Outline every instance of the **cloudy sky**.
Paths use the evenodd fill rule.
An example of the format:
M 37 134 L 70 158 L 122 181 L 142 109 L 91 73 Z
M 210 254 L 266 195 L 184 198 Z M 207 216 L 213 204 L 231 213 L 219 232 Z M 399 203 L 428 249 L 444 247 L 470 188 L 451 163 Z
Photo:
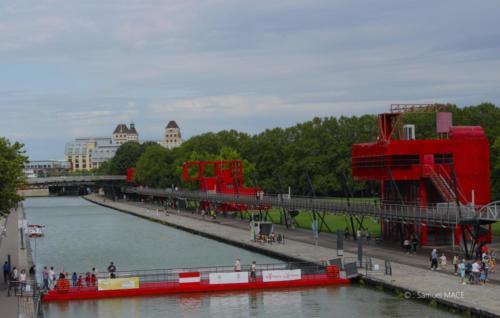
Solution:
M 463 106 L 488 101 L 500 104 L 500 1 L 449 1 L 261 0 L 163 0 L 58 0 L 14 1 L 0 0 L 0 135 L 24 142 L 31 159 L 63 159 L 64 142 L 80 136 L 109 136 L 117 123 L 134 121 L 142 139 L 160 139 L 165 125 L 170 120 L 177 120 L 185 137 L 209 131 L 233 129 L 254 133 L 276 126 L 284 127 L 319 116 L 334 116 L 382 112 L 392 103 L 449 102 Z

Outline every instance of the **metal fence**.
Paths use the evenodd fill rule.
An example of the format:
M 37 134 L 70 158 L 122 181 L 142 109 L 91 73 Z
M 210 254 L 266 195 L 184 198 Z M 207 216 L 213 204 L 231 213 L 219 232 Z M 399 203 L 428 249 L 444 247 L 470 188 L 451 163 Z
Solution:
M 33 317 L 37 317 L 41 315 L 42 307 L 41 309 L 42 299 L 42 291 L 39 284 L 34 280 L 29 280 L 24 282 L 12 280 L 9 280 L 7 286 L 7 296 L 10 297 L 17 296 L 20 300 L 23 299 L 31 298 L 32 302 L 32 307 L 28 308 L 23 307 L 20 311 L 26 317 L 32 316 Z
M 141 287 L 147 287 L 149 283 L 156 283 L 175 284 L 179 283 L 179 277 L 181 273 L 196 272 L 200 273 L 201 284 L 208 283 L 209 278 L 209 274 L 218 273 L 224 273 L 235 272 L 234 266 L 214 266 L 210 267 L 188 268 L 159 269 L 145 270 L 116 271 L 115 278 L 125 278 L 138 277 L 141 284 L 146 284 Z M 317 279 L 316 275 L 327 274 L 326 264 L 324 265 L 301 262 L 295 262 L 293 263 L 263 264 L 256 264 L 255 278 L 261 278 L 264 271 L 277 270 L 288 270 L 301 269 L 302 279 Z M 251 272 L 251 265 L 241 265 L 240 273 Z M 84 281 L 83 286 L 86 290 L 95 289 L 97 284 L 86 284 Z M 99 273 L 97 279 L 110 278 L 110 273 Z M 80 273 L 76 275 L 85 277 L 86 273 Z M 151 284 L 152 287 L 158 286 L 158 284 Z

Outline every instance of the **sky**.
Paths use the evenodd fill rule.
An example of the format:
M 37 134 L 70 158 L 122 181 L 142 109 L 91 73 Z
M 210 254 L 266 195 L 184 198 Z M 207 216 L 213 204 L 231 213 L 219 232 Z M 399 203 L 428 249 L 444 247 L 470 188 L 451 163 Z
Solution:
M 464 106 L 487 102 L 500 103 L 500 0 L 471 1 L 307 0 L 171 0 L 35 0 L 14 1 L 0 0 L 0 135 L 23 143 L 31 160 L 63 159 L 65 143 L 77 137 L 110 136 L 117 124 L 134 122 L 142 140 L 160 140 L 168 121 L 176 120 L 185 139 L 204 132 L 234 129 L 254 134 L 273 127 L 287 127 L 316 117 L 373 114 L 387 111 L 391 103 L 419 103 L 448 102 Z

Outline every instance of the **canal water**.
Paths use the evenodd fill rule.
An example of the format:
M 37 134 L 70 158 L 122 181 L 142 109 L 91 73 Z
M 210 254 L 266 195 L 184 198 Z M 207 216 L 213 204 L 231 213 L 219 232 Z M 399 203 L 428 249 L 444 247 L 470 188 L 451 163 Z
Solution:
M 103 272 L 111 260 L 117 265 L 118 270 L 175 268 L 180 267 L 198 267 L 214 265 L 232 265 L 238 256 L 245 265 L 255 260 L 259 264 L 281 262 L 275 259 L 136 217 L 96 205 L 77 197 L 61 197 L 57 198 L 29 198 L 24 204 L 29 224 L 45 224 L 45 237 L 31 240 L 33 257 L 39 271 L 45 266 L 54 266 L 56 271 L 63 270 L 69 272 L 88 272 L 93 266 Z M 76 301 L 44 304 L 44 313 L 46 318 L 127 317 L 271 317 L 275 318 L 288 317 L 453 317 L 450 313 L 435 309 L 419 303 L 398 298 L 386 293 L 357 286 L 333 286 L 316 288 L 180 295 L 176 296 L 144 297 L 90 301 Z

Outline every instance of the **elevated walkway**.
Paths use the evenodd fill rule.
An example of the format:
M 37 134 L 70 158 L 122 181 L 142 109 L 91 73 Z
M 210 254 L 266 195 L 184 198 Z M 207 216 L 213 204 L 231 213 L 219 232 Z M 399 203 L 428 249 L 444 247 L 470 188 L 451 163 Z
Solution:
M 384 221 L 406 223 L 424 223 L 430 226 L 452 226 L 477 222 L 483 224 L 497 222 L 499 218 L 497 202 L 488 208 L 484 208 L 476 212 L 475 208 L 468 206 L 458 206 L 451 204 L 445 206 L 427 207 L 422 207 L 411 205 L 381 204 L 362 202 L 349 202 L 344 199 L 316 198 L 308 197 L 294 197 L 290 198 L 280 195 L 267 195 L 256 197 L 183 190 L 179 191 L 147 188 L 141 187 L 129 187 L 124 190 L 125 193 L 151 196 L 169 199 L 203 201 L 218 205 L 226 203 L 246 204 L 249 210 L 269 206 L 291 210 L 302 210 L 372 217 L 380 218 Z

